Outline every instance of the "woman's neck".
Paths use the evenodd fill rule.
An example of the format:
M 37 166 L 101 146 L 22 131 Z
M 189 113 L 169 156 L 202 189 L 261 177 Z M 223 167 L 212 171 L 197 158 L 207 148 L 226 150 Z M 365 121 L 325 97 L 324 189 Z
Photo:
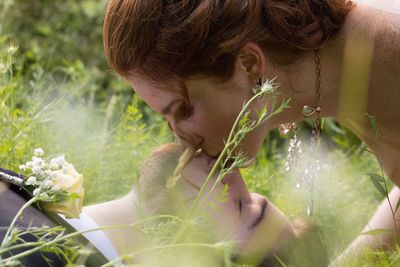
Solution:
M 275 127 L 279 124 L 285 122 L 295 122 L 303 120 L 305 118 L 302 114 L 302 108 L 306 105 L 314 107 L 317 105 L 317 64 L 314 52 L 311 51 L 306 53 L 298 60 L 294 63 L 288 66 L 278 66 L 270 68 L 266 77 L 276 77 L 279 84 L 278 90 L 282 99 L 290 99 L 290 108 L 281 113 L 276 116 L 272 117 L 271 124 Z M 337 113 L 338 94 L 340 86 L 341 76 L 341 60 L 343 52 L 343 40 L 338 39 L 318 51 L 321 61 L 320 73 L 321 77 L 321 100 L 320 105 L 322 109 L 322 117 L 334 117 Z

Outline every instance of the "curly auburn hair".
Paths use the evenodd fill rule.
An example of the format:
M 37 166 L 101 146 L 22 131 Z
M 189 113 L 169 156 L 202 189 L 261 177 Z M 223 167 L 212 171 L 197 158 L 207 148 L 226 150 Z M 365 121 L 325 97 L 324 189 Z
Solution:
M 260 45 L 265 51 L 269 51 L 274 61 L 279 64 L 287 64 L 293 61 L 305 51 L 313 50 L 322 46 L 338 33 L 353 5 L 351 0 L 193 0 L 110 0 L 105 17 L 103 32 L 105 54 L 111 66 L 119 74 L 127 78 L 133 72 L 141 74 L 155 82 L 164 82 L 176 77 L 183 77 L 195 74 L 205 74 L 228 79 L 232 73 L 234 61 L 240 48 L 248 42 L 254 42 Z

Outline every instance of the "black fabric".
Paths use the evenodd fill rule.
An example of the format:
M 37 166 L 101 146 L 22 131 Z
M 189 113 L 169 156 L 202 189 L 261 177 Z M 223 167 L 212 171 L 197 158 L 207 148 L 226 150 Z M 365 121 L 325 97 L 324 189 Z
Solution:
M 31 197 L 23 188 L 3 181 L 0 179 L 0 243 L 3 240 L 8 227 L 19 210 Z M 50 216 L 42 211 L 37 206 L 30 206 L 24 211 L 22 218 L 19 219 L 17 224 L 18 228 L 24 228 L 30 226 L 40 227 L 45 225 L 51 227 L 62 224 L 69 232 L 74 232 L 73 228 L 69 225 L 66 225 L 64 220 L 63 220 L 57 215 Z M 25 265 L 31 267 L 58 266 L 65 266 L 66 263 L 64 259 L 50 253 L 41 253 L 37 252 L 25 257 L 21 262 Z M 88 247 L 96 252 L 89 256 L 83 264 L 86 266 L 99 266 L 104 264 L 108 261 L 101 253 L 91 246 Z M 38 239 L 32 235 L 27 235 L 22 238 L 29 243 Z M 21 176 L 11 171 L 0 168 L 0 171 L 10 175 L 21 177 Z M 81 235 L 79 242 L 86 245 L 89 242 Z M 19 253 L 23 251 L 23 249 L 12 251 L 13 254 Z M 3 259 L 7 257 L 4 254 Z

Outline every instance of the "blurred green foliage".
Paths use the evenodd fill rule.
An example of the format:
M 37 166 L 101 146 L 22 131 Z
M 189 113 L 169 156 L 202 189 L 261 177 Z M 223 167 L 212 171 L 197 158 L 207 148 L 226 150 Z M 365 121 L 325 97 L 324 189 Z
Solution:
M 111 73 L 103 53 L 102 42 L 102 20 L 107 1 L 50 1 L 7 1 L 0 2 L 0 76 L 0 98 L 1 102 L 0 117 L 0 162 L 1 166 L 16 170 L 19 165 L 30 157 L 34 148 L 41 147 L 49 154 L 62 152 L 85 175 L 86 203 L 108 200 L 124 194 L 133 186 L 141 160 L 153 147 L 172 138 L 160 116 L 154 114 L 133 94 L 133 90 L 123 81 Z M 17 50 L 10 53 L 10 47 Z M 145 120 L 143 114 L 147 115 Z

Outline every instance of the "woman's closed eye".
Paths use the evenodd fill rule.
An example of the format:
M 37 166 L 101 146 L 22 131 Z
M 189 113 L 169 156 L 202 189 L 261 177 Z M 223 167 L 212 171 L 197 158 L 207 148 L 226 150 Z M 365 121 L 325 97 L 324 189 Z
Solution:
M 176 111 L 175 116 L 177 120 L 185 120 L 189 118 L 189 117 L 193 115 L 194 111 L 194 109 L 193 105 L 190 105 L 190 103 L 182 103 L 178 108 Z

